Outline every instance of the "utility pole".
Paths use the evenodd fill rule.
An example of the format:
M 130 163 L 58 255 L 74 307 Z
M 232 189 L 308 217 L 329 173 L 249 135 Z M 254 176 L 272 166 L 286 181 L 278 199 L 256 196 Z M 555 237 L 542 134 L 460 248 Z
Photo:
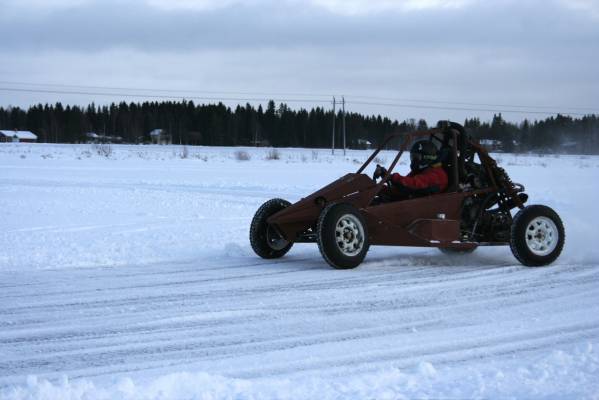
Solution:
M 342 98 L 342 123 L 343 143 L 343 154 L 345 157 L 346 153 L 346 135 L 345 112 L 345 104 L 344 95 Z
M 336 100 L 334 96 L 333 98 L 333 115 L 332 134 L 332 155 L 334 155 L 335 143 L 335 129 L 336 109 Z

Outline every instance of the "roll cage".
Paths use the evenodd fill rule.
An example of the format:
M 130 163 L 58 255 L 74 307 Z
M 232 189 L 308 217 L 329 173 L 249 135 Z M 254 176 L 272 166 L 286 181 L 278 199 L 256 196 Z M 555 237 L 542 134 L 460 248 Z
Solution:
M 465 165 L 469 162 L 474 162 L 474 157 L 478 156 L 480 164 L 486 173 L 488 183 L 487 187 L 474 190 L 466 190 L 473 195 L 497 192 L 501 197 L 500 201 L 512 201 L 515 206 L 523 209 L 523 203 L 518 194 L 524 190 L 522 185 L 512 183 L 503 170 L 497 166 L 496 162 L 478 142 L 468 137 L 463 127 L 457 123 L 449 122 L 439 127 L 427 130 L 404 133 L 394 133 L 387 135 L 377 148 L 363 164 L 356 173 L 361 175 L 377 156 L 393 139 L 401 139 L 400 148 L 391 163 L 385 176 L 377 184 L 376 190 L 374 190 L 373 198 L 380 192 L 385 182 L 389 179 L 401 157 L 411 143 L 420 138 L 426 138 L 438 144 L 442 164 L 448 175 L 449 181 L 448 188 L 442 193 L 461 192 L 467 189 Z M 501 173 L 496 173 L 499 168 Z

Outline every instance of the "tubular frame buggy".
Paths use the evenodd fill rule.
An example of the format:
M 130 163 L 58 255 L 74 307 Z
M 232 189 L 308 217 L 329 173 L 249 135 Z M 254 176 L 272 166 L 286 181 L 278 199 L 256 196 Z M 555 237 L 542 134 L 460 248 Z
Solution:
M 446 253 L 470 253 L 480 246 L 509 246 L 517 259 L 524 265 L 537 266 L 549 264 L 559 256 L 564 244 L 564 228 L 559 216 L 549 207 L 538 205 L 524 207 L 528 198 L 522 185 L 512 182 L 508 175 L 478 142 L 469 138 L 461 125 L 446 121 L 434 129 L 406 134 L 390 134 L 355 173 L 349 173 L 292 205 L 281 199 L 273 199 L 263 204 L 256 213 L 250 228 L 250 241 L 255 253 L 264 258 L 277 258 L 285 254 L 294 243 L 317 243 L 324 259 L 332 266 L 340 269 L 353 268 L 361 263 L 371 245 L 436 247 Z M 383 185 L 390 185 L 390 176 L 408 146 L 416 139 L 429 139 L 439 148 L 440 160 L 449 177 L 449 188 L 442 193 L 412 196 L 401 201 L 389 201 L 383 194 Z M 364 173 L 382 149 L 395 139 L 401 140 L 401 144 L 385 175 L 378 182 Z M 514 217 L 511 209 L 520 209 Z

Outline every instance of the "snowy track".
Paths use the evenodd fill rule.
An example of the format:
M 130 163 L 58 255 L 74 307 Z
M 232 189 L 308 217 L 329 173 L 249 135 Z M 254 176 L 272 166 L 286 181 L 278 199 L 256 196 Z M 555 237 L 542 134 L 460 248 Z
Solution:
M 0 257 L 0 397 L 23 398 L 30 396 L 122 398 L 185 397 L 204 395 L 239 397 L 397 397 L 547 397 L 593 397 L 599 393 L 596 377 L 599 372 L 599 258 L 590 245 L 584 211 L 593 201 L 581 199 L 561 188 L 559 202 L 551 205 L 551 190 L 538 178 L 530 187 L 532 196 L 557 208 L 564 218 L 568 235 L 565 254 L 554 265 L 544 268 L 519 267 L 507 248 L 480 249 L 471 256 L 448 257 L 433 249 L 372 248 L 364 264 L 355 270 L 333 271 L 321 258 L 315 245 L 296 245 L 283 260 L 263 261 L 252 254 L 247 241 L 247 225 L 257 205 L 275 195 L 294 200 L 354 166 L 349 161 L 331 165 L 307 164 L 278 164 L 269 178 L 257 178 L 266 162 L 249 163 L 178 160 L 135 163 L 116 160 L 37 160 L 30 162 L 4 155 L 0 177 L 1 207 L 9 210 L 0 219 L 6 229 L 0 235 L 9 251 Z M 596 167 L 578 168 L 577 161 L 555 160 L 591 178 L 598 175 Z M 286 187 L 281 179 L 300 166 L 305 174 Z M 551 169 L 535 168 L 547 181 L 566 171 L 548 173 Z M 28 215 L 18 204 L 40 209 L 43 215 Z M 525 185 L 528 167 L 513 166 Z M 75 168 L 81 162 L 88 170 Z

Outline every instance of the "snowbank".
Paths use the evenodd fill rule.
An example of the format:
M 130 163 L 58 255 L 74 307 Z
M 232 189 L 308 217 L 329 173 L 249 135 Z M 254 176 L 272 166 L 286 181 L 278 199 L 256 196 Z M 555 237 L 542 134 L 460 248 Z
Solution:
M 589 342 L 586 346 L 568 351 L 556 350 L 545 356 L 522 364 L 515 362 L 505 365 L 471 365 L 435 366 L 424 360 L 409 371 L 393 368 L 356 376 L 345 376 L 323 379 L 314 377 L 295 379 L 261 378 L 252 380 L 229 378 L 202 372 L 179 372 L 166 375 L 144 382 L 125 377 L 100 388 L 92 380 L 84 379 L 70 380 L 65 377 L 55 383 L 29 376 L 25 385 L 13 387 L 0 391 L 1 398 L 9 400 L 24 400 L 28 399 L 45 400 L 80 400 L 104 399 L 108 400 L 167 399 L 308 399 L 373 398 L 384 399 L 465 398 L 472 399 L 495 398 L 515 398 L 538 399 L 554 398 L 597 399 L 599 395 L 599 384 L 596 378 L 599 371 L 599 357 L 595 347 Z

